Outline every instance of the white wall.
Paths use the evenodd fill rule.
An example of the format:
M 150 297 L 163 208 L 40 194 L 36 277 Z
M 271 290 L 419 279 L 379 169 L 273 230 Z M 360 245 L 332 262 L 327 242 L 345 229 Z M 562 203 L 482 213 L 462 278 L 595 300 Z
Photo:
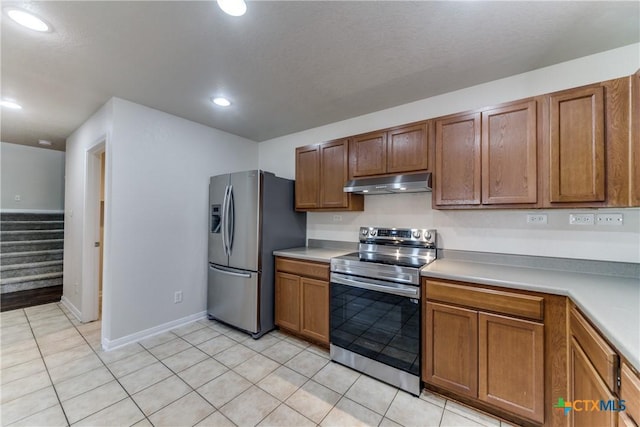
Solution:
M 113 102 L 113 130 L 107 146 L 108 178 L 105 220 L 105 257 L 104 294 L 107 326 L 102 329 L 108 340 L 114 340 L 202 312 L 206 309 L 208 194 L 209 177 L 217 174 L 257 168 L 258 148 L 255 142 L 198 124 L 149 108 L 116 98 Z M 183 291 L 183 303 L 174 304 L 174 291 Z
M 1 196 L 0 205 L 2 210 L 39 211 L 62 211 L 64 207 L 64 183 L 65 153 L 60 151 L 1 142 L 0 147 L 0 192 Z M 15 196 L 20 196 L 20 201 L 15 200 Z
M 86 154 L 87 150 L 96 144 L 106 140 L 108 146 L 112 124 L 113 104 L 112 99 L 90 117 L 83 125 L 67 138 L 66 145 L 65 191 L 65 224 L 63 276 L 63 301 L 79 316 L 82 311 L 83 279 L 83 261 L 89 254 L 84 246 L 85 198 L 86 172 L 87 174 Z
M 307 217 L 308 238 L 350 241 L 357 241 L 357 230 L 360 225 L 428 227 L 438 228 L 441 248 L 492 252 L 633 262 L 640 262 L 640 211 L 636 209 L 617 209 L 625 215 L 625 225 L 621 227 L 571 227 L 567 226 L 569 210 L 549 210 L 549 225 L 534 227 L 525 223 L 526 211 L 432 211 L 430 194 L 365 196 L 365 211 L 360 213 L 337 213 L 343 220 L 334 222 L 334 213 L 310 213 Z M 263 142 L 259 146 L 260 168 L 274 172 L 280 176 L 293 178 L 295 174 L 295 147 L 329 140 L 374 130 L 514 100 L 629 75 L 640 69 L 640 43 L 445 94 Z

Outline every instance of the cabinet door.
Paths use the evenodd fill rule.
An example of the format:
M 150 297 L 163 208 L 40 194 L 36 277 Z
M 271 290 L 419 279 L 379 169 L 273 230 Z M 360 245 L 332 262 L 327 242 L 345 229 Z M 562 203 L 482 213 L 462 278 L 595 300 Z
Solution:
M 637 427 L 637 426 L 633 420 L 624 412 L 618 412 L 618 427 Z
M 537 142 L 536 101 L 526 102 L 482 112 L 482 204 L 492 204 L 537 203 Z
M 630 205 L 635 207 L 640 206 L 640 117 L 640 70 L 631 77 L 631 124 L 630 122 L 631 130 L 630 135 L 631 139 L 630 144 L 630 160 L 631 164 L 629 169 L 631 174 L 630 179 Z
M 314 145 L 296 148 L 296 167 L 295 194 L 295 205 L 296 209 L 301 209 L 318 208 L 320 204 L 320 152 L 319 145 Z
M 595 427 L 616 426 L 616 413 L 613 411 L 594 411 L 590 410 L 589 402 L 577 402 L 584 400 L 602 400 L 607 401 L 616 399 L 602 380 L 577 341 L 572 336 L 570 345 L 569 366 L 569 396 L 567 400 L 573 403 L 573 408 L 569 411 L 570 425 L 577 427 Z
M 479 331 L 478 345 L 479 349 L 479 386 L 478 395 L 480 399 L 494 406 L 541 423 L 544 421 L 544 363 L 543 324 L 481 312 L 478 317 Z
M 377 132 L 358 136 L 352 138 L 349 144 L 349 173 L 351 178 L 382 174 L 386 173 L 387 136 L 387 132 Z
M 343 191 L 345 183 L 348 179 L 348 140 L 339 140 L 321 144 L 320 149 L 320 164 L 321 168 L 320 177 L 320 206 L 323 208 L 346 208 L 348 205 L 348 194 Z
M 621 370 L 621 379 L 620 396 L 626 403 L 626 412 L 635 422 L 640 423 L 640 377 L 637 376 L 626 363 L 623 363 Z
M 300 278 L 301 292 L 301 319 L 300 332 L 304 335 L 326 344 L 329 344 L 329 282 L 302 277 Z
M 472 114 L 460 115 L 436 121 L 436 132 L 435 143 L 436 153 L 434 205 L 476 205 L 480 204 L 481 193 L 480 114 Z
M 592 202 L 605 200 L 605 175 L 604 100 L 602 87 L 587 87 L 567 91 L 550 96 L 550 170 L 549 174 L 550 202 Z
M 424 170 L 428 170 L 428 152 L 426 124 L 422 124 L 395 129 L 388 132 L 387 151 L 387 167 L 386 171 L 389 173 L 410 172 Z
M 280 272 L 276 272 L 275 283 L 275 323 L 279 326 L 294 331 L 300 331 L 300 277 L 295 275 Z
M 431 384 L 445 388 L 465 396 L 476 397 L 478 389 L 478 340 L 477 311 L 429 302 L 426 302 L 426 314 L 423 327 L 425 334 L 423 353 L 424 360 L 423 367 L 423 380 Z

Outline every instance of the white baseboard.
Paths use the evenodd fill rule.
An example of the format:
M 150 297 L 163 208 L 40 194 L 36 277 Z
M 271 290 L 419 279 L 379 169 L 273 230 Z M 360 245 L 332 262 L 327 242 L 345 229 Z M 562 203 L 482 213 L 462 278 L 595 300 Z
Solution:
M 0 213 L 34 213 L 55 214 L 64 214 L 65 210 L 51 210 L 29 209 L 2 209 L 1 208 Z
M 75 316 L 78 321 L 81 321 L 81 312 L 63 295 L 61 298 L 61 303 Z
M 206 318 L 206 310 L 180 319 L 169 322 L 138 332 L 119 338 L 112 340 L 102 337 L 102 348 L 107 351 L 113 350 L 138 341 L 157 335 L 175 328 L 181 326 Z

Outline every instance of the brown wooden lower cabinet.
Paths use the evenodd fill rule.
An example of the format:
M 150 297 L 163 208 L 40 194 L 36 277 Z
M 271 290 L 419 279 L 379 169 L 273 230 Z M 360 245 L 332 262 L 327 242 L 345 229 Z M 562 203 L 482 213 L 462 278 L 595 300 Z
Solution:
M 275 299 L 275 323 L 279 326 L 296 332 L 300 331 L 300 299 L 300 277 L 289 273 L 276 272 Z
M 275 323 L 281 328 L 322 344 L 329 345 L 329 266 L 325 263 L 309 262 L 277 257 L 276 262 L 275 289 Z
M 446 388 L 460 394 L 476 398 L 478 390 L 478 367 L 477 363 L 478 349 L 478 315 L 477 311 L 437 303 L 427 302 L 426 307 L 424 350 L 423 378 L 426 382 Z
M 625 401 L 627 415 L 631 417 L 635 422 L 636 424 L 640 424 L 640 377 L 632 371 L 630 367 L 626 363 L 622 363 L 621 374 L 620 398 Z
M 633 420 L 624 412 L 618 412 L 618 427 L 637 427 L 637 426 Z
M 325 281 L 300 277 L 300 283 L 301 293 L 300 334 L 311 337 L 320 342 L 329 343 L 329 284 Z
M 570 425 L 577 427 L 595 427 L 616 426 L 616 413 L 613 411 L 595 411 L 590 409 L 589 402 L 583 401 L 600 400 L 608 401 L 611 400 L 616 401 L 615 397 L 601 378 L 578 342 L 572 336 L 570 345 L 569 366 L 569 396 L 567 400 L 572 403 L 573 407 L 569 412 L 570 421 Z
M 505 412 L 532 423 L 543 423 L 545 419 L 544 325 L 540 321 L 543 312 L 535 308 L 542 305 L 542 298 L 535 296 L 530 298 L 524 293 L 506 292 L 483 288 L 469 284 L 425 280 L 423 320 L 423 379 L 426 383 L 485 404 L 499 412 Z M 528 313 L 534 319 L 530 320 L 485 311 L 479 307 L 497 307 L 504 306 L 506 311 Z M 522 307 L 523 301 L 527 303 L 525 311 Z M 509 304 L 510 296 L 514 300 Z
M 541 323 L 481 312 L 478 316 L 479 336 L 478 343 L 479 365 L 478 374 L 479 382 L 478 395 L 479 399 L 497 407 L 539 422 L 544 421 L 544 343 L 543 339 L 544 327 Z

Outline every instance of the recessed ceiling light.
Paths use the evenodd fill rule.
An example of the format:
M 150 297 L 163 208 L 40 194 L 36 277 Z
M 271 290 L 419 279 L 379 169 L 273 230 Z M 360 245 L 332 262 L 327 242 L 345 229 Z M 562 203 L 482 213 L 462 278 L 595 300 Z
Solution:
M 227 99 L 223 97 L 214 97 L 213 99 L 212 97 L 212 102 L 218 106 L 227 107 L 231 105 L 231 102 Z
M 50 30 L 50 26 L 44 21 L 38 17 L 26 11 L 19 9 L 13 8 L 5 9 L 8 16 L 13 20 L 19 24 L 23 26 L 32 30 L 42 32 L 46 32 Z
M 53 144 L 49 141 L 47 140 L 40 140 L 37 142 L 41 145 L 46 146 L 50 146 Z
M 246 4 L 244 0 L 217 0 L 218 6 L 226 13 L 232 16 L 241 16 L 245 14 L 247 9 Z
M 1 105 L 8 108 L 17 110 L 22 109 L 22 106 L 12 100 L 5 99 L 5 100 L 0 101 L 0 105 Z

